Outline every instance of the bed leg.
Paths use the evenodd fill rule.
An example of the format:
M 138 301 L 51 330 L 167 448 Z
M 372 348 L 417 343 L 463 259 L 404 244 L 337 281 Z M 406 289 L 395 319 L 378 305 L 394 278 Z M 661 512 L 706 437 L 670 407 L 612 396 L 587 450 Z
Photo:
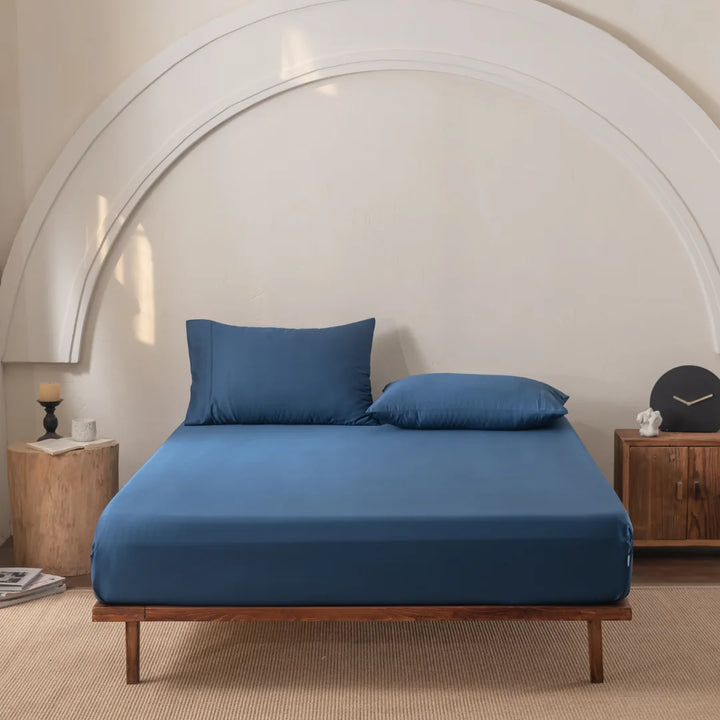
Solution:
M 128 621 L 125 623 L 126 635 L 126 658 L 127 684 L 139 684 L 139 679 L 140 640 L 140 623 L 137 621 Z
M 604 679 L 603 666 L 602 629 L 602 624 L 600 620 L 588 620 L 588 627 L 589 658 L 590 666 L 590 677 L 591 683 L 603 683 Z

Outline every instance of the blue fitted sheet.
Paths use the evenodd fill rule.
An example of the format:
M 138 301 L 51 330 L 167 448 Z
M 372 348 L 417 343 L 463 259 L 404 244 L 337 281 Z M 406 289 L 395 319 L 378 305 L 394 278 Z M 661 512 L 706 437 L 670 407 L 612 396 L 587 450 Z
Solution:
M 464 604 L 583 604 L 615 601 L 628 594 L 631 576 L 632 528 L 626 511 L 565 418 L 548 428 L 522 431 L 410 430 L 387 426 L 240 425 L 180 427 L 112 500 L 98 522 L 93 549 L 92 582 L 98 599 L 115 604 L 228 605 Z

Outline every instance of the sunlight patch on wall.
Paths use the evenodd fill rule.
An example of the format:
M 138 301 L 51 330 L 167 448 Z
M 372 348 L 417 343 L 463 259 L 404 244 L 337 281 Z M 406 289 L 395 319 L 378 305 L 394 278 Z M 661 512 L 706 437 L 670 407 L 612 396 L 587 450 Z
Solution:
M 313 57 L 312 53 L 302 32 L 294 28 L 287 28 L 283 34 L 281 44 L 281 78 L 287 79 L 293 76 L 297 71 L 298 67 L 307 64 Z
M 114 276 L 118 283 L 124 286 L 125 284 L 125 261 L 124 257 L 120 257 L 114 269 Z
M 329 82 L 318 86 L 314 89 L 319 93 L 329 97 L 338 97 L 338 90 L 337 83 L 333 82 Z
M 299 72 L 307 73 L 307 66 L 311 64 L 313 59 L 313 53 L 303 33 L 296 28 L 287 28 L 283 34 L 281 44 L 281 77 L 285 80 L 292 78 Z M 330 97 L 338 97 L 338 92 L 337 82 L 327 82 L 314 88 L 315 92 Z M 311 80 L 320 77 L 320 73 L 308 73 L 307 77 Z
M 96 247 L 100 248 L 106 232 L 105 223 L 108 212 L 108 199 L 102 195 L 98 195 L 97 200 L 97 226 L 95 236 Z
M 125 288 L 136 304 L 137 311 L 133 321 L 133 328 L 136 339 L 143 344 L 154 346 L 156 338 L 156 321 L 153 258 L 151 245 L 142 224 L 138 224 L 130 239 L 126 253 L 120 259 L 116 265 L 114 273 L 115 279 Z

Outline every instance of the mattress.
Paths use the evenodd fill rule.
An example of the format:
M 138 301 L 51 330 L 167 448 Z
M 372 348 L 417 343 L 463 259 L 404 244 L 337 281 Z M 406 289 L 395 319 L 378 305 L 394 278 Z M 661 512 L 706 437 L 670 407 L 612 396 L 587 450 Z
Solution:
M 112 604 L 229 605 L 590 604 L 617 601 L 629 593 L 632 559 L 632 528 L 626 511 L 567 420 L 562 419 L 549 428 L 522 431 L 410 430 L 388 426 L 239 425 L 179 427 L 111 501 L 98 522 L 92 553 L 92 583 L 98 599 Z

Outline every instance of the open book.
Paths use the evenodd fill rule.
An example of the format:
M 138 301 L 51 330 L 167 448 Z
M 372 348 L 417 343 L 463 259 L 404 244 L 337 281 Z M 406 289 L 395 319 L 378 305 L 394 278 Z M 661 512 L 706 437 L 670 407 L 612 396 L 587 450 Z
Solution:
M 35 442 L 28 442 L 27 445 L 35 449 L 40 450 L 51 455 L 57 455 L 110 441 L 107 439 L 100 439 L 88 442 L 75 441 L 70 438 L 59 438 L 57 439 L 51 439 Z

